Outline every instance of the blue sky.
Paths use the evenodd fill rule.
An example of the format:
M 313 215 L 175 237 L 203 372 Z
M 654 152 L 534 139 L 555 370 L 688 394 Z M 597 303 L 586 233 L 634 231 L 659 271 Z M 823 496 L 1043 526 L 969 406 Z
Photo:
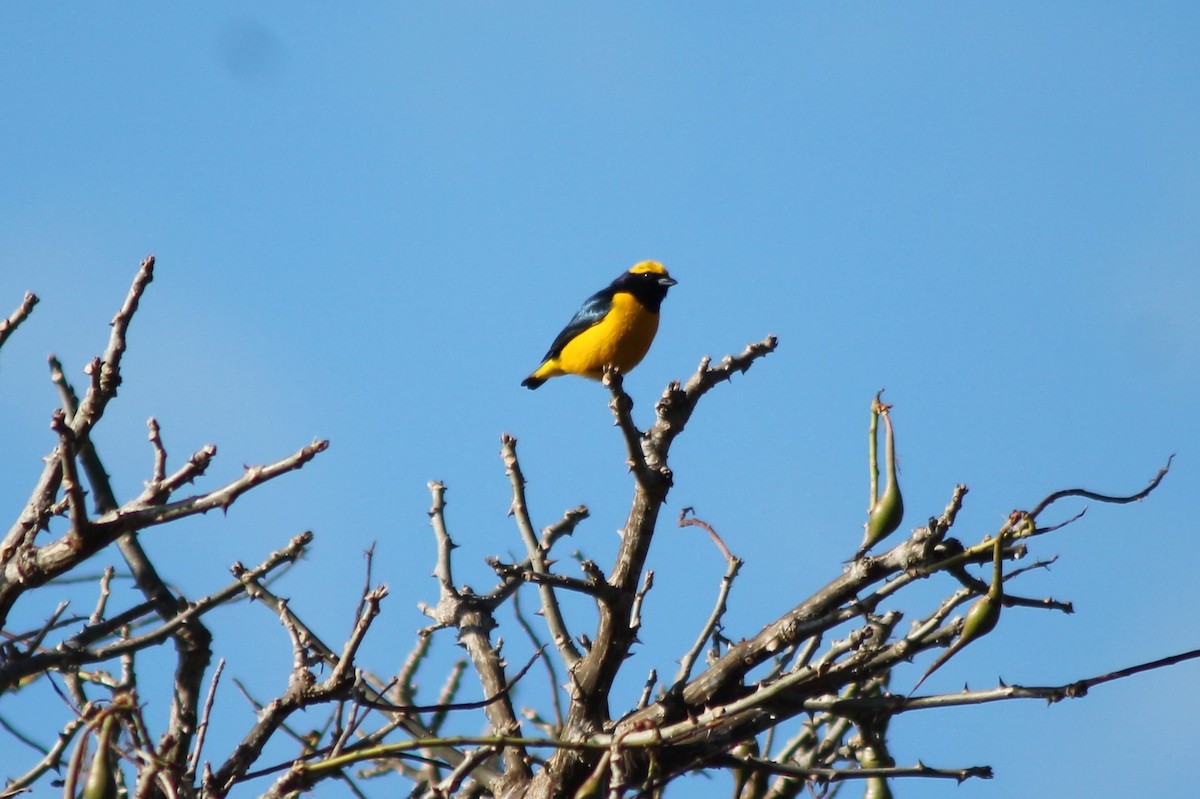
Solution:
M 0 14 L 0 308 L 6 313 L 31 289 L 43 303 L 0 356 L 0 406 L 6 455 L 0 498 L 15 516 L 53 442 L 47 424 L 55 400 L 43 360 L 56 351 L 79 383 L 142 256 L 155 252 L 159 270 L 133 328 L 123 387 L 96 438 L 122 497 L 136 495 L 151 466 L 144 419 L 156 415 L 174 464 L 210 440 L 220 448 L 205 489 L 322 436 L 333 446 L 307 469 L 242 499 L 228 514 L 158 530 L 144 538 L 166 573 L 193 598 L 225 584 L 232 561 L 255 562 L 304 528 L 318 534 L 311 556 L 281 584 L 296 608 L 333 641 L 347 631 L 362 582 L 362 551 L 377 541 L 376 577 L 393 589 L 366 656 L 377 671 L 392 671 L 423 622 L 415 603 L 436 599 L 426 481 L 445 480 L 460 581 L 489 585 L 484 556 L 519 551 L 498 450 L 502 430 L 517 435 L 537 525 L 582 502 L 593 510 L 572 543 L 602 564 L 610 563 L 631 490 L 603 388 L 578 379 L 555 380 L 533 394 L 518 386 L 579 302 L 639 259 L 661 259 L 676 278 L 651 355 L 626 381 L 643 425 L 666 382 L 774 332 L 779 351 L 708 397 L 674 451 L 669 518 L 691 504 L 747 562 L 732 599 L 725 633 L 743 638 L 835 575 L 860 540 L 866 494 L 865 436 L 870 396 L 883 385 L 894 405 L 909 527 L 940 511 L 957 481 L 971 486 L 959 534 L 976 539 L 1058 487 L 1134 492 L 1175 452 L 1173 473 L 1147 503 L 1092 507 L 1083 522 L 1037 543 L 1036 556 L 1060 556 L 1052 570 L 1022 579 L 1020 592 L 1076 602 L 1073 617 L 1016 609 L 991 636 L 942 669 L 926 688 L 1064 682 L 1197 647 L 1194 507 L 1200 282 L 1200 12 L 1194 4 L 757 4 L 753 13 L 722 4 L 553 5 L 375 4 L 346 9 L 133 4 L 106 6 L 3 5 Z M 899 796 L 1119 795 L 1133 778 L 1145 795 L 1182 795 L 1190 786 L 1197 664 L 1097 688 L 1087 700 L 1049 707 L 1031 703 L 904 717 L 893 726 L 894 755 L 939 766 L 994 764 L 996 781 L 895 786 Z M 634 702 L 649 667 L 668 674 L 709 611 L 724 564 L 703 535 L 664 526 L 657 537 L 645 646 L 629 663 L 616 700 Z M 286 635 L 263 608 L 243 606 L 211 619 L 229 670 L 269 697 L 289 659 Z M 250 713 L 227 683 L 222 735 L 244 729 Z M 901 605 L 915 619 L 948 586 L 930 583 Z M 693 779 L 687 793 L 727 796 L 724 782 Z M 0 773 L 25 764 L 1 746 Z M 34 625 L 46 609 L 29 603 L 22 623 Z M 915 681 L 925 662 L 895 674 Z M 457 654 L 443 639 L 438 664 Z

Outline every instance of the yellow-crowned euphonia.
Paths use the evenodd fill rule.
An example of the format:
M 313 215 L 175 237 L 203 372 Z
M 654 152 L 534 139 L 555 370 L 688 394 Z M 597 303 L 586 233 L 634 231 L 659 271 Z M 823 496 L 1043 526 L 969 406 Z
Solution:
M 534 390 L 550 378 L 566 374 L 573 374 L 599 380 L 606 366 L 612 366 L 624 373 L 635 367 L 645 356 L 658 328 L 660 306 L 670 286 L 677 284 L 662 265 L 654 261 L 644 261 L 635 265 L 605 288 L 590 297 L 556 338 L 538 368 L 521 384 Z

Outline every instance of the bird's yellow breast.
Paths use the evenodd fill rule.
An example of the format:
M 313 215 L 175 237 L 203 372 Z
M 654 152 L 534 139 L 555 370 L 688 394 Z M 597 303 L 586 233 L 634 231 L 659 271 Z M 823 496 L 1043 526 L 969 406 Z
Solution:
M 630 293 L 618 292 L 613 297 L 611 309 L 601 321 L 582 332 L 564 346 L 556 361 L 561 372 L 599 379 L 605 366 L 610 364 L 623 372 L 631 370 L 644 358 L 655 336 L 659 322 L 659 315 L 646 309 Z

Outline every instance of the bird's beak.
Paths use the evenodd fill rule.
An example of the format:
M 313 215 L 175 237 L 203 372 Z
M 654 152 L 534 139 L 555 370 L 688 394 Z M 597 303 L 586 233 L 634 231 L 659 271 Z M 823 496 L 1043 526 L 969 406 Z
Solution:
M 669 287 L 677 284 L 677 281 L 668 276 L 663 276 L 658 279 L 658 284 L 665 287 Z

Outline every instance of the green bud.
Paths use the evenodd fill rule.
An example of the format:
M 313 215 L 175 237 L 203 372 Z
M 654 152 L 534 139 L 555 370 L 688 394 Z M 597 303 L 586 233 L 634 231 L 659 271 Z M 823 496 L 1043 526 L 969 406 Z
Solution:
M 959 641 L 964 645 L 992 631 L 995 627 L 1000 617 L 1002 602 L 996 600 L 989 594 L 976 601 L 968 611 Z
M 118 790 L 117 775 L 113 746 L 117 730 L 118 718 L 116 713 L 110 712 L 102 722 L 100 731 L 96 737 L 97 749 L 94 755 L 83 790 L 82 799 L 116 799 Z
M 969 643 L 991 632 L 998 623 L 1003 603 L 1003 547 L 1010 530 L 1011 524 L 1005 526 L 997 536 L 993 545 L 993 578 L 987 594 L 979 598 L 967 612 L 962 631 L 959 636 L 947 649 L 926 671 L 909 694 L 910 697 L 929 676 Z
M 869 432 L 869 456 L 871 475 L 871 501 L 863 541 L 855 555 L 856 560 L 867 552 L 870 548 L 899 528 L 903 518 L 904 508 L 897 475 L 894 433 L 889 411 L 892 406 L 882 403 L 881 392 L 875 396 L 872 405 L 872 416 Z M 878 493 L 877 423 L 879 416 L 883 418 L 885 430 L 885 458 L 886 480 L 882 497 Z

